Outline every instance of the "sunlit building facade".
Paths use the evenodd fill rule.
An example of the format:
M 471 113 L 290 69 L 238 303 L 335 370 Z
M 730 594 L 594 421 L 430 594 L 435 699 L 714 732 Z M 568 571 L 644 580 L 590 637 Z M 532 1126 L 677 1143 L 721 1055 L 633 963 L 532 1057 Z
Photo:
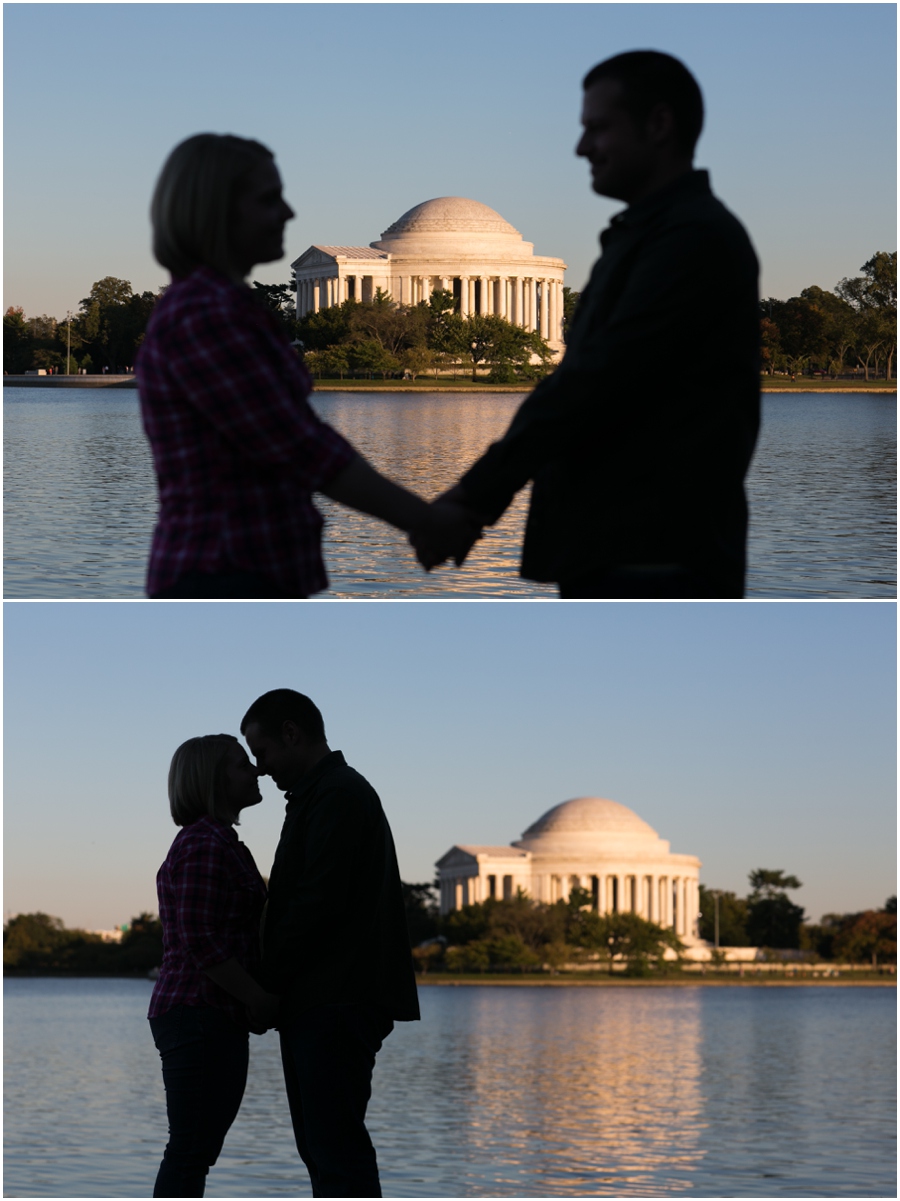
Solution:
M 396 302 L 408 306 L 427 300 L 437 288 L 453 293 L 457 310 L 463 315 L 496 314 L 530 331 L 538 331 L 557 355 L 562 352 L 563 284 L 566 265 L 561 259 L 534 255 L 534 246 L 494 210 L 477 201 L 459 197 L 443 197 L 423 202 L 405 213 L 369 246 L 312 245 L 292 264 L 298 317 L 351 300 L 371 301 L 379 288 Z
M 700 860 L 696 856 L 670 852 L 670 845 L 633 811 L 610 799 L 586 797 L 566 801 L 549 810 L 526 830 L 520 839 L 507 846 L 455 845 L 437 861 L 441 914 L 491 898 L 511 898 L 521 889 L 534 900 L 549 903 L 568 899 L 573 888 L 580 887 L 590 895 L 592 907 L 600 913 L 631 912 L 673 930 L 686 943 L 698 937 Z

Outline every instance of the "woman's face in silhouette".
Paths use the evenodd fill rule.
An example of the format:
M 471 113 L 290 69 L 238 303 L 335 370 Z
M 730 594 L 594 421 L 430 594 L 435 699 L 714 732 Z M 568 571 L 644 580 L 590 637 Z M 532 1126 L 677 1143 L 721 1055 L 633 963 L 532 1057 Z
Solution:
M 236 743 L 225 754 L 223 780 L 230 810 L 235 816 L 243 809 L 260 803 L 262 799 L 258 783 L 259 771 L 251 762 L 243 747 Z
M 255 264 L 279 260 L 284 254 L 283 239 L 285 224 L 296 215 L 282 196 L 282 181 L 273 160 L 265 159 L 252 169 L 234 203 L 232 234 L 232 254 L 236 266 L 245 277 Z

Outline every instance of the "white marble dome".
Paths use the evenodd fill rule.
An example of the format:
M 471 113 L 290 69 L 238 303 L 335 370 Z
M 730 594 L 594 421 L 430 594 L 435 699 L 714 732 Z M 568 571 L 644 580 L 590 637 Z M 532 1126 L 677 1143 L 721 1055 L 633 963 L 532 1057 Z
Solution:
M 646 851 L 653 849 L 668 850 L 668 843 L 661 840 L 654 829 L 629 808 L 612 800 L 596 797 L 582 797 L 563 802 L 550 809 L 534 822 L 513 845 L 542 855 L 562 851 L 608 851 L 625 845 Z
M 376 249 L 402 254 L 455 247 L 465 248 L 466 253 L 499 253 L 504 257 L 532 249 L 532 244 L 524 243 L 521 234 L 497 212 L 481 202 L 461 197 L 440 197 L 423 202 L 408 210 L 383 232 L 380 240 L 369 244 Z

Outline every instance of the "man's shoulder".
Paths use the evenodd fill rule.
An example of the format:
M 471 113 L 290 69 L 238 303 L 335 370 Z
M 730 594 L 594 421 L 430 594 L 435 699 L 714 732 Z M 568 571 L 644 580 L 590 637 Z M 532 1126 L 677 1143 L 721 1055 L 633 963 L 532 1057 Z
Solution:
M 380 809 L 380 800 L 375 789 L 359 771 L 352 767 L 342 758 L 330 765 L 320 780 L 320 790 L 334 795 L 339 794 L 345 796 L 349 800 L 376 806 Z
M 663 225 L 668 229 L 675 227 L 685 231 L 692 231 L 696 236 L 727 240 L 736 243 L 750 244 L 749 236 L 741 220 L 711 190 L 677 197 L 663 212 Z

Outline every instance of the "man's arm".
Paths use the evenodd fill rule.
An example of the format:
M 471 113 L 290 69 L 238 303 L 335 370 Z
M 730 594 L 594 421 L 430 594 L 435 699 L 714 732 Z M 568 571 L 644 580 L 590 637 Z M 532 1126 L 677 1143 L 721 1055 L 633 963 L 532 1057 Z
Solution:
M 627 405 L 637 379 L 654 377 L 665 404 L 665 381 L 700 322 L 708 327 L 706 335 L 731 322 L 733 309 L 754 293 L 756 264 L 752 251 L 738 224 L 701 217 L 672 221 L 647 239 L 636 257 L 623 289 L 599 320 L 582 323 L 577 341 L 567 348 L 564 361 L 552 375 L 538 385 L 520 407 L 506 433 L 461 478 L 451 497 L 492 524 L 505 511 L 516 492 L 546 464 L 567 450 L 577 451 L 592 442 L 614 435 L 619 427 L 643 419 Z

